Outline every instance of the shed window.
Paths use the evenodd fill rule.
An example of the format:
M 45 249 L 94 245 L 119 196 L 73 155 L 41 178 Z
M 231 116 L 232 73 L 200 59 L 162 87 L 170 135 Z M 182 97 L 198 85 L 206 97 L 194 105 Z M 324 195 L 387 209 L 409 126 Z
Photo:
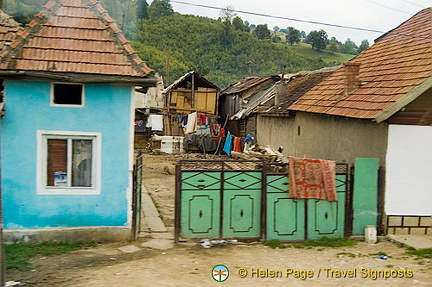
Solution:
M 63 84 L 53 83 L 53 90 L 52 103 L 55 105 L 68 105 L 83 106 L 83 84 Z

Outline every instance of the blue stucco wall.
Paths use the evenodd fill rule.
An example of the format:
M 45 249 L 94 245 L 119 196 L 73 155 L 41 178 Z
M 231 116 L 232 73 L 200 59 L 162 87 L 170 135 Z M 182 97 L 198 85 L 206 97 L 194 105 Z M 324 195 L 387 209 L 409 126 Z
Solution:
M 128 167 L 129 157 L 130 125 L 131 87 L 125 86 L 85 84 L 85 107 L 81 108 L 50 106 L 50 82 L 34 81 L 18 81 L 6 80 L 4 84 L 6 91 L 6 111 L 1 123 L 1 152 L 2 184 L 4 225 L 6 229 L 57 227 L 110 226 L 127 226 L 128 203 L 126 193 L 129 177 Z M 101 172 L 101 193 L 97 195 L 37 195 L 36 184 L 37 130 L 77 131 L 82 132 L 98 132 L 102 133 Z

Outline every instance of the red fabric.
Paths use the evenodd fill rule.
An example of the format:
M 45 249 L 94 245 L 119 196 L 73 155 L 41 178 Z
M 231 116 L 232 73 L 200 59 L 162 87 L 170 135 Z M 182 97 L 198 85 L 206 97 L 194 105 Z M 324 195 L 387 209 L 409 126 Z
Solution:
M 289 183 L 290 189 L 289 193 L 291 198 L 321 199 L 331 201 L 337 201 L 336 186 L 336 163 L 332 161 L 289 157 Z
M 220 131 L 220 137 L 225 138 L 226 137 L 226 133 L 224 128 L 221 128 Z
M 241 138 L 239 137 L 234 137 L 233 144 L 233 151 L 238 152 L 242 152 L 242 147 Z

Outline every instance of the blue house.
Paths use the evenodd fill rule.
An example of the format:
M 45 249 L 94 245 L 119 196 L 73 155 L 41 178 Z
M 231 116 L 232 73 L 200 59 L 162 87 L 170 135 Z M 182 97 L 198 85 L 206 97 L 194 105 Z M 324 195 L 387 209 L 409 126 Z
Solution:
M 3 220 L 6 240 L 18 241 L 25 240 L 124 240 L 130 238 L 132 211 L 132 188 L 134 120 L 134 86 L 146 88 L 155 86 L 157 82 L 154 72 L 138 56 L 112 19 L 97 0 L 63 0 L 47 2 L 43 9 L 26 28 L 18 31 L 15 39 L 0 53 L 0 77 L 3 90 L 4 115 L 1 120 L 1 177 L 3 209 Z

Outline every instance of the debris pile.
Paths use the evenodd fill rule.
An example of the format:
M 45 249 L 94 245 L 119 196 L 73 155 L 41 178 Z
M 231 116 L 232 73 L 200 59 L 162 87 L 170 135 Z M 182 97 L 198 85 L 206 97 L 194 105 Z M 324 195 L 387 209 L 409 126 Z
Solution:
M 246 160 L 263 160 L 265 164 L 271 165 L 273 171 L 287 171 L 288 157 L 276 150 L 267 145 L 263 146 L 258 144 L 254 144 L 242 153 L 232 151 L 231 155 L 234 158 L 238 158 Z

